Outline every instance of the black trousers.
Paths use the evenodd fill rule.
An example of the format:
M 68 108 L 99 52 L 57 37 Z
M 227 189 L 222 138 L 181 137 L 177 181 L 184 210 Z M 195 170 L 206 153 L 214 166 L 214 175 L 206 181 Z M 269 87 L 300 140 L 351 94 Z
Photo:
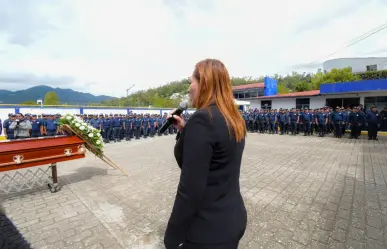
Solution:
M 296 134 L 297 132 L 297 122 L 295 121 L 291 121 L 292 128 L 291 132 L 293 133 L 291 134 Z
M 281 122 L 279 123 L 280 127 L 280 131 L 282 135 L 283 134 L 285 133 L 285 122 Z
M 317 125 L 319 125 L 319 136 L 324 136 L 325 134 L 326 127 L 325 123 L 321 123 Z
M 342 135 L 341 124 L 338 122 L 337 121 L 334 125 L 334 135 L 337 137 L 341 137 Z
M 359 132 L 360 128 L 358 123 L 353 123 L 351 126 L 351 137 L 354 138 L 358 138 L 359 136 Z
M 373 139 L 377 138 L 377 134 L 378 128 L 377 123 L 368 123 L 368 137 L 372 139 Z
M 304 121 L 304 134 L 306 135 L 310 135 L 311 131 L 310 133 L 310 122 L 308 121 Z

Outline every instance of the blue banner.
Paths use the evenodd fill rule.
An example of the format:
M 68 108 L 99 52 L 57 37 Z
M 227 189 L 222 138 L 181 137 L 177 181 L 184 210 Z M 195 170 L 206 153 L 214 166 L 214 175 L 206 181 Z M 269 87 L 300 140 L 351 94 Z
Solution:
M 278 92 L 278 81 L 276 79 L 268 77 L 265 77 L 264 80 L 264 95 L 267 96 L 276 95 Z

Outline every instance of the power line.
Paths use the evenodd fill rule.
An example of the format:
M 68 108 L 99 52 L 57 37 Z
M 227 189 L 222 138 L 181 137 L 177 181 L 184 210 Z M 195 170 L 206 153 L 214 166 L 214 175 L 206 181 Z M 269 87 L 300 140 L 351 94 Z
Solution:
M 331 56 L 339 52 L 343 49 L 349 48 L 350 47 L 368 38 L 373 35 L 382 31 L 387 28 L 387 22 L 367 32 L 348 41 L 346 46 L 336 51 L 318 59 L 311 62 L 295 68 L 293 67 L 288 67 L 284 69 L 275 74 L 278 74 L 288 69 L 296 70 L 305 66 L 313 64 L 323 59 Z

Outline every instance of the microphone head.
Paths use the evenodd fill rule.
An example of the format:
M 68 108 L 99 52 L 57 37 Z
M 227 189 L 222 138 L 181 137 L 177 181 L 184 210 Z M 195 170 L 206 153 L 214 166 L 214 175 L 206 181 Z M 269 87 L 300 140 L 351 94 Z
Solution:
M 178 109 L 183 110 L 183 111 L 187 109 L 188 107 L 188 105 L 186 101 L 184 101 L 180 103 Z

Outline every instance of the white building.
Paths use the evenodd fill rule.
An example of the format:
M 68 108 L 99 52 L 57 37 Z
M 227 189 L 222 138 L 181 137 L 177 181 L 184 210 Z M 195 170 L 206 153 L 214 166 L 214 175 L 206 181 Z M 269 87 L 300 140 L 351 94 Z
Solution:
M 273 96 L 264 96 L 252 99 L 249 100 L 251 109 L 288 109 L 295 108 L 300 109 L 309 108 L 314 109 L 326 106 L 334 107 L 339 106 L 343 107 L 363 105 L 367 109 L 374 105 L 380 110 L 387 106 L 387 90 L 366 92 L 351 93 L 331 94 L 320 94 L 320 90 L 315 90 L 311 91 L 275 95 Z
M 332 70 L 333 69 L 341 69 L 349 67 L 351 67 L 353 73 L 359 73 L 369 71 L 374 71 L 387 69 L 387 57 L 369 57 L 367 58 L 341 58 L 329 60 L 324 62 L 323 65 L 323 70 L 324 72 L 328 72 Z

